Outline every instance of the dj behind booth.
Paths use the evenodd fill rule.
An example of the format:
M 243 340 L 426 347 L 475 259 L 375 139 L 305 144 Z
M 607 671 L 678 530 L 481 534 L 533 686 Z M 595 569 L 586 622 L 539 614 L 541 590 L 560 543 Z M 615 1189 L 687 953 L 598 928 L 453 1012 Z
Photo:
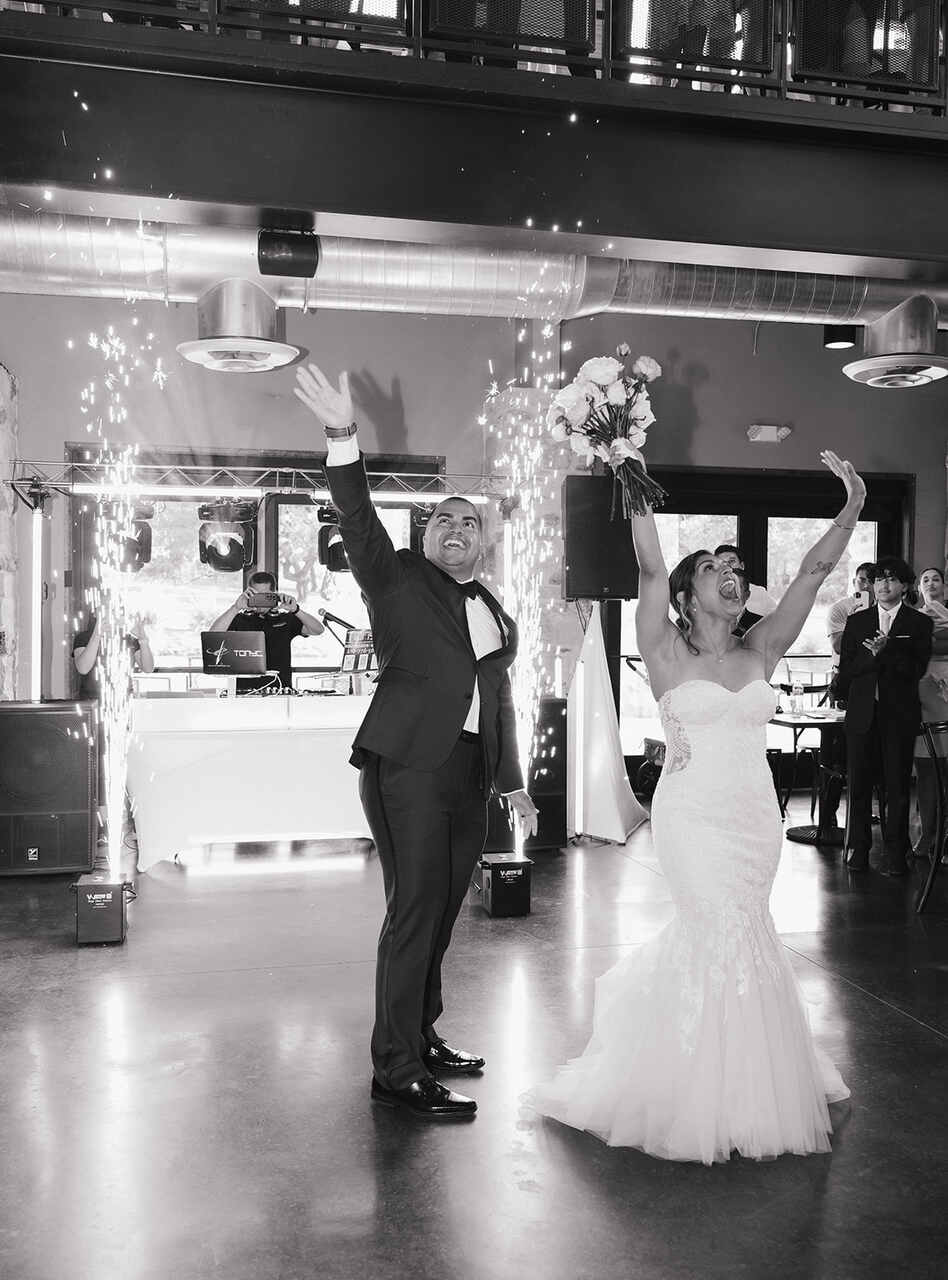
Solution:
M 303 611 L 294 596 L 278 593 L 275 576 L 267 571 L 257 571 L 249 576 L 247 587 L 229 608 L 214 621 L 207 632 L 201 633 L 205 670 L 212 672 L 217 665 L 223 669 L 256 674 L 241 674 L 237 681 L 237 694 L 266 689 L 292 689 L 291 642 L 298 636 L 320 635 L 325 629 L 321 620 Z M 232 633 L 246 633 L 236 642 Z
M 234 629 L 202 633 L 204 674 L 218 678 L 211 688 L 190 689 L 187 693 L 147 694 L 133 698 L 131 746 L 128 757 L 128 789 L 135 808 L 140 872 L 188 850 L 202 867 L 213 859 L 206 846 L 222 843 L 366 839 L 370 836 L 359 796 L 358 775 L 349 764 L 352 741 L 370 706 L 377 666 L 370 630 L 355 628 L 326 611 L 326 625 L 343 648 L 339 669 L 318 674 L 316 687 L 300 691 L 289 685 L 289 647 L 292 637 L 323 625 L 292 608 L 294 600 L 279 610 L 262 598 L 243 614 L 259 628 L 269 614 L 271 631 Z M 253 687 L 259 676 L 270 683 L 258 692 L 268 696 L 227 697 L 224 687 L 243 677 Z M 285 660 L 267 673 L 267 651 L 273 631 L 284 638 Z M 243 598 L 219 621 L 238 618 Z M 345 627 L 344 638 L 332 626 Z

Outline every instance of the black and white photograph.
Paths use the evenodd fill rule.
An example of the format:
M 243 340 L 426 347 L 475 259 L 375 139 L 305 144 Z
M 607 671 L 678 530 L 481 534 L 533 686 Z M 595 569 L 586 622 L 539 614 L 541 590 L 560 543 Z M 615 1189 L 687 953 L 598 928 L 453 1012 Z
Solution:
M 940 0 L 124 0 L 115 5 L 0 0 L 0 1169 L 0 1277 L 9 1280 L 936 1280 L 948 1271 L 948 417 L 948 6 Z

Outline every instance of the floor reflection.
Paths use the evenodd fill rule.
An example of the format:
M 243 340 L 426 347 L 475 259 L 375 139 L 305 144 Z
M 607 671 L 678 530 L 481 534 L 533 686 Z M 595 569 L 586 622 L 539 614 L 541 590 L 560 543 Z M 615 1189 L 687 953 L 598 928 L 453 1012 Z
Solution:
M 718 1166 L 670 1165 L 537 1119 L 521 1098 L 587 1042 L 596 978 L 667 921 L 673 908 L 645 826 L 624 846 L 594 844 L 534 855 L 532 914 L 501 920 L 468 903 L 458 919 L 445 977 L 447 1011 L 439 1028 L 448 1040 L 488 1058 L 483 1075 L 455 1081 L 480 1104 L 473 1124 L 439 1127 L 371 1107 L 368 1097 L 375 943 L 382 913 L 381 869 L 370 848 L 218 845 L 139 877 L 125 945 L 77 948 L 68 876 L 6 881 L 0 904 L 0 960 L 4 961 L 0 1157 L 13 1175 L 0 1181 L 0 1274 L 26 1280 L 76 1274 L 94 1280 L 215 1280 L 364 1279 L 501 1280 L 536 1274 L 546 1280 L 654 1280 L 740 1275 L 778 1280 L 938 1274 L 943 1262 L 941 1198 L 948 1148 L 935 1106 L 948 1061 L 948 940 L 944 883 L 922 921 L 912 911 L 913 884 L 847 876 L 837 852 L 785 844 L 773 895 L 773 911 L 820 1045 L 836 1060 L 854 1094 L 848 1109 L 835 1107 L 833 1155 Z M 804 819 L 804 798 L 794 801 L 787 825 Z

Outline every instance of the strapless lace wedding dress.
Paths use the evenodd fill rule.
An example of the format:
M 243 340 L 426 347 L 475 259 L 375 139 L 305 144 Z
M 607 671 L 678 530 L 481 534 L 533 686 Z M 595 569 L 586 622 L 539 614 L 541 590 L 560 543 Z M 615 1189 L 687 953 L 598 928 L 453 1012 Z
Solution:
M 657 937 L 619 962 L 597 981 L 592 1037 L 585 1051 L 527 1097 L 536 1110 L 569 1125 L 590 1131 L 611 1145 L 636 1147 L 666 1160 L 726 1161 L 734 1150 L 753 1159 L 830 1150 L 831 1123 L 826 1102 L 844 1099 L 850 1093 L 833 1065 L 813 1042 L 796 982 L 767 906 L 781 847 L 781 819 L 765 754 L 765 729 L 776 705 L 772 688 L 761 678 L 734 692 L 707 680 L 690 680 L 665 693 L 658 703 L 666 739 L 666 763 L 653 798 L 651 821 L 655 850 L 678 912 Z

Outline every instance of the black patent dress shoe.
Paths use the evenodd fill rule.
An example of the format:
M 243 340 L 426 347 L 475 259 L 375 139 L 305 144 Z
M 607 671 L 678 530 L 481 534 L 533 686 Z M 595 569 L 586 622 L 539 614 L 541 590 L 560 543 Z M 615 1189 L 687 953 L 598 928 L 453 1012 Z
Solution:
M 869 868 L 868 852 L 857 850 L 849 847 L 845 852 L 844 859 L 847 870 L 854 872 L 867 872 Z
M 429 1076 L 404 1088 L 394 1089 L 386 1088 L 373 1078 L 371 1088 L 371 1097 L 373 1101 L 392 1108 L 402 1108 L 422 1117 L 434 1119 L 454 1119 L 473 1118 L 478 1106 L 474 1100 L 451 1091 Z
M 423 1063 L 430 1071 L 441 1072 L 472 1073 L 481 1071 L 485 1065 L 485 1059 L 451 1047 L 442 1040 L 438 1039 L 429 1044 L 423 1056 Z

